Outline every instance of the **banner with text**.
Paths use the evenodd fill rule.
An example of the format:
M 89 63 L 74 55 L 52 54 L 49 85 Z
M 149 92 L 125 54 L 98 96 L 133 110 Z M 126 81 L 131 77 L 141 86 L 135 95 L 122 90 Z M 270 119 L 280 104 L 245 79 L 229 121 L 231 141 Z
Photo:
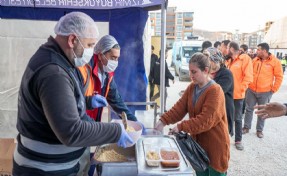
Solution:
M 29 7 L 33 7 L 54 8 L 62 8 L 93 9 L 115 9 L 119 8 L 138 7 L 146 7 L 159 5 L 166 0 L 0 0 L 0 5 L 3 6 L 8 6 Z

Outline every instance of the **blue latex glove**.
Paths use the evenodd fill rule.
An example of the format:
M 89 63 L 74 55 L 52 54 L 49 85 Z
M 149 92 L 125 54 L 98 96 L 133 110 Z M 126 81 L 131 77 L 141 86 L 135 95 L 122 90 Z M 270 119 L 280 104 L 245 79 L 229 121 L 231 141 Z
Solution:
M 106 98 L 98 94 L 92 97 L 92 106 L 93 108 L 97 108 L 104 107 L 108 105 Z
M 135 121 L 138 123 L 142 126 L 142 135 L 145 135 L 146 133 L 146 129 L 143 124 L 144 123 L 139 122 L 141 121 Z
M 131 138 L 127 133 L 125 129 L 123 124 L 120 124 L 121 126 L 122 131 L 121 136 L 118 142 L 117 143 L 118 146 L 121 147 L 125 148 L 127 147 L 127 143 L 128 143 L 132 144 L 134 142 Z

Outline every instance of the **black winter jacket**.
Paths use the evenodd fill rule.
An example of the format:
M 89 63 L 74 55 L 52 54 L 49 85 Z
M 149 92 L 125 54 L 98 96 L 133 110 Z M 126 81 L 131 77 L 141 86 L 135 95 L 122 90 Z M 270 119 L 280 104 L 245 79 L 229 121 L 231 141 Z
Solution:
M 82 90 L 82 83 L 80 74 L 76 67 L 70 62 L 54 38 L 50 37 L 47 43 L 41 46 L 32 57 L 29 62 L 24 73 L 19 91 L 18 106 L 17 128 L 19 132 L 17 149 L 14 156 L 13 175 L 18 176 L 23 174 L 30 175 L 50 175 L 65 176 L 77 172 L 78 167 L 77 163 L 69 168 L 61 168 L 69 166 L 72 163 L 77 162 L 83 153 L 86 146 L 93 146 L 117 142 L 121 134 L 121 128 L 119 124 L 113 124 L 97 123 L 91 120 L 86 114 L 85 101 Z M 50 167 L 49 171 L 45 172 L 42 168 L 45 167 L 45 163 L 47 163 L 46 167 Z M 42 163 L 37 165 L 33 163 Z M 42 152 L 37 151 L 42 150 Z
M 153 68 L 151 71 L 151 79 L 152 83 L 159 85 L 160 85 L 161 74 L 160 73 L 160 59 L 161 58 L 157 59 Z M 169 83 L 169 79 L 174 80 L 174 76 L 173 76 L 168 68 L 166 60 L 165 61 L 165 87 L 169 87 L 170 86 Z
M 227 68 L 223 67 L 221 67 L 214 77 L 214 81 L 218 84 L 220 85 L 223 90 L 225 96 L 225 100 L 227 117 L 228 121 L 229 133 L 232 137 L 233 134 L 233 130 L 234 116 L 234 102 L 233 97 L 234 85 L 233 76 L 231 72 Z

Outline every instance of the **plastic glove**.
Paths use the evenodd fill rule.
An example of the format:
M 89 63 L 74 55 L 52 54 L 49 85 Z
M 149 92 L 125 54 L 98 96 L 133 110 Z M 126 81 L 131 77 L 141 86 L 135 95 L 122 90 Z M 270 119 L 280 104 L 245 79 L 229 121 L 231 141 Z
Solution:
M 104 107 L 108 105 L 106 98 L 98 94 L 92 97 L 92 106 L 93 108 L 97 108 Z
M 161 132 L 163 132 L 163 129 L 165 125 L 160 119 L 156 124 L 155 127 L 155 129 Z
M 122 132 L 119 140 L 117 143 L 118 146 L 121 147 L 125 148 L 127 147 L 127 143 L 133 144 L 132 143 L 134 142 L 131 138 L 127 133 L 125 129 L 123 124 L 119 124 L 121 125 Z
M 146 133 L 146 129 L 143 124 L 144 123 L 139 122 L 141 121 L 135 121 L 138 123 L 142 126 L 142 135 L 145 135 Z

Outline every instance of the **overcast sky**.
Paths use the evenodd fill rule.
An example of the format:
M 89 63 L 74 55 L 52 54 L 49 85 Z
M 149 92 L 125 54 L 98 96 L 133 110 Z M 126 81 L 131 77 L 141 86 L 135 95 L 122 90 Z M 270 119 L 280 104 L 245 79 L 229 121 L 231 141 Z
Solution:
M 194 11 L 194 29 L 201 29 L 213 31 L 221 31 L 221 30 L 233 32 L 238 29 L 240 33 L 245 32 L 254 32 L 260 28 L 264 28 L 266 21 L 272 21 L 280 19 L 287 15 L 287 6 L 284 5 L 284 0 L 236 0 L 238 1 L 230 0 L 169 0 L 168 6 L 171 7 L 177 6 L 178 11 Z

